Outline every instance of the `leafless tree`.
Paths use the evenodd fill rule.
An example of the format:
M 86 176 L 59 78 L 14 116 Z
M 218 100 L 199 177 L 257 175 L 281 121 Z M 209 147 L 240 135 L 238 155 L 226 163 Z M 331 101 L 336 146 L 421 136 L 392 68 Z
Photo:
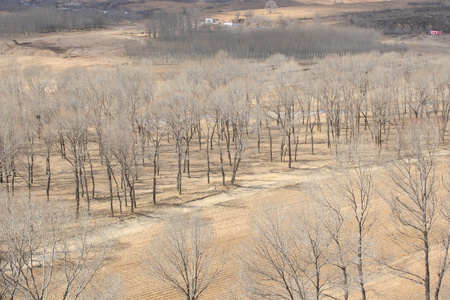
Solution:
M 434 113 L 436 118 L 437 118 L 440 131 L 441 142 L 444 143 L 445 139 L 445 134 L 450 114 L 450 79 L 449 74 L 444 74 L 440 71 L 444 68 L 449 64 L 445 64 L 444 67 L 440 65 L 435 66 L 433 70 L 434 72 L 434 91 L 431 103 L 432 103 Z
M 275 99 L 273 101 L 271 112 L 274 114 L 277 124 L 282 134 L 281 153 L 281 161 L 283 161 L 285 140 L 287 137 L 288 157 L 288 165 L 290 169 L 292 166 L 292 149 L 293 137 L 295 134 L 295 126 L 298 100 L 298 92 L 295 85 L 298 78 L 298 72 L 299 70 L 297 66 L 294 62 L 289 62 L 284 64 L 277 70 L 276 75 Z
M 110 133 L 112 142 L 109 146 L 112 146 L 111 151 L 120 165 L 122 182 L 124 192 L 125 206 L 128 206 L 127 197 L 127 186 L 130 200 L 130 209 L 132 213 L 137 206 L 135 192 L 135 183 L 137 179 L 138 170 L 138 166 L 136 163 L 136 155 L 135 140 L 133 134 L 133 129 L 130 123 L 126 122 L 123 115 L 117 118 L 111 125 L 111 129 Z M 110 176 L 114 176 L 113 172 Z
M 92 223 L 92 217 L 86 214 L 77 219 L 71 214 L 60 206 L 48 202 L 44 203 L 35 199 L 31 201 L 22 197 L 16 197 L 11 201 L 2 196 L 1 200 L 2 206 L 8 204 L 9 209 L 0 216 L 0 257 L 0 287 L 8 298 L 22 297 L 26 299 L 49 299 L 61 294 L 62 299 L 76 299 L 80 297 L 88 286 L 95 280 L 95 275 L 103 263 L 110 246 L 109 238 L 106 233 Z
M 217 248 L 215 244 L 213 231 L 211 226 L 204 217 L 196 213 L 183 214 L 179 213 L 175 213 L 166 220 L 165 225 L 161 232 L 150 245 L 145 258 L 145 272 L 150 276 L 159 280 L 168 287 L 176 291 L 187 300 L 192 300 L 201 299 L 206 291 L 214 284 L 222 269 L 222 265 Z
M 352 269 L 357 257 L 357 245 L 357 238 L 355 238 L 350 225 L 351 221 L 344 212 L 342 201 L 337 194 L 332 192 L 333 187 L 326 188 L 319 185 L 311 185 L 308 189 L 308 193 L 311 198 L 318 206 L 324 210 L 325 217 L 321 219 L 323 229 L 328 233 L 331 243 L 325 254 L 328 264 L 336 268 L 340 274 L 332 274 L 329 285 L 332 292 L 327 291 L 325 295 L 333 297 L 335 289 L 343 293 L 343 299 L 348 300 L 350 295 L 352 276 Z
M 326 114 L 327 134 L 327 144 L 331 150 L 332 142 L 333 140 L 337 148 L 339 136 L 340 137 L 342 101 L 341 102 L 342 94 L 342 87 L 344 83 L 343 76 L 344 71 L 339 61 L 335 59 L 335 56 L 329 56 L 318 64 L 315 70 L 315 77 L 320 83 L 320 93 L 321 97 L 320 101 Z
M 16 110 L 6 103 L 2 103 L 3 108 L 0 112 L 2 122 L 0 122 L 0 158 L 1 176 L 1 180 L 6 185 L 7 195 L 14 194 L 15 165 L 15 162 L 19 153 L 20 145 L 20 141 L 16 126 L 16 119 L 13 113 Z
M 391 178 L 394 185 L 392 195 L 388 199 L 396 226 L 389 234 L 393 241 L 409 255 L 415 257 L 420 254 L 419 262 L 422 266 L 419 271 L 413 270 L 407 266 L 394 264 L 388 260 L 384 262 L 385 266 L 399 276 L 423 286 L 425 299 L 431 299 L 431 279 L 432 265 L 431 250 L 434 246 L 435 236 L 441 218 L 440 214 L 441 210 L 446 221 L 446 210 L 442 208 L 442 203 L 438 194 L 439 186 L 437 168 L 439 164 L 439 154 L 438 150 L 439 140 L 439 132 L 435 126 L 418 121 L 410 126 L 400 139 L 400 149 L 398 159 L 392 159 L 390 170 Z M 435 299 L 438 299 L 443 277 L 447 269 L 447 259 L 448 251 L 446 229 L 443 235 L 437 235 L 442 237 L 443 247 L 439 253 L 444 259 L 438 272 L 438 282 L 435 288 Z
M 190 139 L 193 126 L 196 125 L 198 106 L 197 99 L 195 99 L 195 82 L 190 81 L 190 79 L 183 75 L 182 75 L 174 81 L 168 84 L 165 96 L 168 98 L 165 108 L 165 117 L 176 142 L 176 148 L 178 159 L 177 188 L 178 193 L 182 194 L 182 175 L 183 141 Z M 190 155 L 187 151 L 186 155 Z
M 345 200 L 345 202 L 351 209 L 353 221 L 352 223 L 357 237 L 355 253 L 356 253 L 355 263 L 358 270 L 358 283 L 360 290 L 362 299 L 367 299 L 367 292 L 365 280 L 367 257 L 367 235 L 371 230 L 377 219 L 376 213 L 373 209 L 373 203 L 374 181 L 372 167 L 370 159 L 366 159 L 364 155 L 371 153 L 374 155 L 370 148 L 365 148 L 358 144 L 354 150 L 341 157 L 344 161 L 340 168 L 344 171 L 342 180 L 336 179 L 340 187 L 337 191 L 338 197 Z M 369 155 L 368 157 L 374 157 Z
M 392 123 L 390 118 L 394 115 L 393 108 L 395 105 L 393 99 L 395 99 L 395 78 L 392 73 L 387 69 L 381 68 L 383 69 L 376 68 L 370 79 L 370 84 L 371 88 L 367 94 L 367 99 L 372 117 L 372 124 L 367 125 L 375 141 L 375 144 L 381 149 L 383 141 L 383 133 L 386 132 L 386 126 Z
M 231 184 L 234 185 L 238 169 L 243 158 L 245 152 L 251 144 L 253 135 L 256 130 L 257 125 L 252 114 L 252 105 L 249 93 L 248 88 L 243 82 L 240 81 L 234 82 L 228 85 L 226 93 L 228 102 L 228 119 L 232 127 L 232 131 L 234 144 L 234 154 L 232 166 L 232 171 Z M 227 130 L 227 136 L 228 140 L 231 140 L 231 134 Z
M 225 174 L 224 157 L 224 149 L 222 141 L 224 133 L 225 121 L 227 117 L 227 102 L 225 101 L 226 97 L 224 95 L 224 88 L 221 88 L 214 91 L 208 99 L 207 105 L 214 123 L 214 126 L 216 134 L 212 133 L 211 140 L 216 142 L 219 153 L 220 169 L 222 176 L 222 185 L 225 186 L 226 182 Z M 215 135 L 218 138 L 214 138 Z
M 166 133 L 168 129 L 167 121 L 163 117 L 161 109 L 163 106 L 160 102 L 154 101 L 148 111 L 145 117 L 144 125 L 145 131 L 148 137 L 151 142 L 153 147 L 151 151 L 151 157 L 153 165 L 153 203 L 156 204 L 156 196 L 157 178 L 160 161 L 159 160 L 161 148 L 162 140 Z
M 80 210 L 80 187 L 82 184 L 83 157 L 85 154 L 87 134 L 87 128 L 88 122 L 85 113 L 83 112 L 83 108 L 77 108 L 75 109 L 66 111 L 65 113 L 61 113 L 58 117 L 57 125 L 60 138 L 60 142 L 58 145 L 60 149 L 61 153 L 66 153 L 66 148 L 69 153 L 69 155 L 64 154 L 64 158 L 70 163 L 73 169 L 75 188 L 76 214 L 78 217 Z
M 265 5 L 265 8 L 268 12 L 270 14 L 275 13 L 277 8 L 279 7 L 277 6 L 276 2 L 271 0 L 272 1 L 268 1 Z
M 300 106 L 303 107 L 303 118 L 306 117 L 305 144 L 307 141 L 308 131 L 310 135 L 311 147 L 311 154 L 315 155 L 314 154 L 314 129 L 320 126 L 320 97 L 318 88 L 319 88 L 312 78 L 308 77 L 301 81 L 301 92 L 300 101 Z
M 329 276 L 326 275 L 324 270 L 329 263 L 326 256 L 326 253 L 332 241 L 328 231 L 323 227 L 323 220 L 329 219 L 328 212 L 329 211 L 323 210 L 319 207 L 314 207 L 309 211 L 305 211 L 299 215 L 296 224 L 297 250 L 303 254 L 302 260 L 303 260 L 306 267 L 304 273 L 312 286 L 313 293 L 316 300 L 320 299 L 324 296 L 325 292 L 329 287 Z
M 308 299 L 308 277 L 305 275 L 306 267 L 303 262 L 301 254 L 296 246 L 295 227 L 293 220 L 288 217 L 293 215 L 286 211 L 286 207 L 280 204 L 276 205 L 266 204 L 258 209 L 255 213 L 251 221 L 250 232 L 250 239 L 247 244 L 243 246 L 242 257 L 243 278 L 247 294 L 250 298 L 267 299 Z

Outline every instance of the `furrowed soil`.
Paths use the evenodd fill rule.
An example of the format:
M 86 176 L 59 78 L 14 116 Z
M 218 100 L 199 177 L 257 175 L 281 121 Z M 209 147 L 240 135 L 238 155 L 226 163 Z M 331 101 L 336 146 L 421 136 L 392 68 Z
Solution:
M 219 248 L 223 251 L 226 263 L 224 270 L 212 288 L 204 295 L 204 299 L 242 299 L 242 291 L 239 276 L 240 261 L 239 253 L 249 234 L 249 219 L 254 209 L 268 202 L 284 202 L 298 210 L 306 209 L 310 204 L 306 195 L 308 184 L 334 185 L 336 176 L 334 154 L 327 148 L 325 131 L 316 136 L 315 155 L 310 155 L 310 144 L 300 143 L 298 156 L 291 170 L 287 166 L 287 162 L 280 162 L 278 141 L 274 143 L 274 162 L 270 163 L 268 155 L 268 141 L 264 139 L 260 155 L 254 145 L 246 154 L 238 172 L 236 188 L 228 185 L 231 173 L 227 170 L 227 186 L 222 188 L 218 161 L 212 161 L 212 184 L 206 184 L 205 144 L 202 149 L 194 142 L 192 146 L 191 179 L 183 174 L 183 195 L 178 195 L 175 188 L 176 184 L 174 149 L 168 148 L 161 159 L 165 164 L 158 179 L 158 206 L 151 203 L 152 186 L 145 186 L 142 182 L 149 183 L 152 175 L 150 166 L 143 168 L 141 179 L 137 184 L 137 213 L 129 214 L 129 207 L 124 207 L 124 215 L 113 218 L 109 217 L 109 203 L 106 176 L 97 176 L 97 188 L 96 199 L 92 200 L 92 210 L 102 222 L 109 223 L 115 238 L 115 243 L 99 276 L 116 272 L 124 282 L 120 299 L 181 299 L 180 295 L 148 276 L 143 259 L 147 248 L 158 235 L 168 216 L 177 211 L 186 212 L 200 210 L 213 226 Z M 130 41 L 144 42 L 148 37 L 142 34 L 143 24 L 128 23 L 99 30 L 61 33 L 15 38 L 19 45 L 8 39 L 0 40 L 0 66 L 5 72 L 12 67 L 42 66 L 57 70 L 75 67 L 134 65 L 140 63 L 129 58 L 126 53 L 126 43 Z M 422 287 L 381 271 L 369 263 L 368 267 L 374 275 L 367 277 L 369 297 L 373 299 L 422 299 Z M 322 15 L 329 15 L 341 11 L 381 9 L 405 4 L 406 0 L 383 2 L 354 2 L 335 5 L 325 0 L 290 8 L 280 8 L 276 13 L 295 18 L 314 18 L 317 12 Z M 378 188 L 374 205 L 381 225 L 373 229 L 370 238 L 376 243 L 374 248 L 382 253 L 387 244 L 386 228 L 392 225 L 388 212 L 389 207 L 382 198 L 387 182 L 388 175 L 381 164 L 376 169 L 376 184 Z M 411 50 L 426 54 L 441 53 L 450 53 L 450 41 L 448 36 L 438 37 L 416 35 L 391 38 L 385 38 L 387 43 L 405 43 Z M 73 206 L 71 166 L 56 155 L 53 158 L 53 173 L 52 200 L 59 199 Z M 157 65 L 149 63 L 149 69 L 161 79 L 172 76 L 184 68 L 184 64 L 174 65 Z M 233 17 L 236 10 L 231 6 L 227 12 L 211 11 L 211 15 L 224 19 Z M 38 198 L 45 196 L 44 179 L 40 179 L 33 188 Z M 450 161 L 449 143 L 442 150 L 442 160 Z M 97 156 L 94 160 L 94 171 L 105 173 Z M 37 173 L 44 174 L 45 161 L 37 161 Z M 443 297 L 450 296 L 450 291 L 447 285 L 442 292 Z M 415 259 L 407 258 L 404 264 L 415 264 Z M 254 13 L 268 15 L 262 7 Z M 355 290 L 351 299 L 359 299 L 359 295 Z M 237 11 L 246 12 L 238 7 Z M 269 16 L 276 18 L 277 14 Z

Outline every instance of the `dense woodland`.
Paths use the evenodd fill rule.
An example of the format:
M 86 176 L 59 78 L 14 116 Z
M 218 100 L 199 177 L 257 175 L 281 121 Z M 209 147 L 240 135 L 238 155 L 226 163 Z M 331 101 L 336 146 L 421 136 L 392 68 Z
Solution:
M 149 66 L 135 66 L 76 68 L 58 71 L 43 68 L 10 66 L 0 78 L 0 180 L 2 213 L 0 217 L 0 299 L 113 299 L 120 296 L 120 279 L 95 277 L 112 245 L 108 229 L 96 225 L 91 205 L 100 199 L 107 199 L 111 217 L 137 213 L 142 202 L 165 203 L 158 196 L 162 176 L 173 181 L 172 187 L 182 197 L 185 183 L 194 173 L 208 184 L 218 180 L 224 186 L 236 186 L 243 165 L 252 159 L 269 163 L 281 162 L 288 170 L 300 162 L 303 155 L 315 155 L 318 148 L 324 149 L 337 161 L 336 177 L 326 186 L 315 184 L 308 185 L 308 209 L 296 210 L 280 203 L 264 205 L 252 213 L 249 223 L 249 236 L 244 245 L 234 253 L 241 261 L 239 287 L 229 297 L 257 299 L 348 299 L 352 297 L 368 298 L 370 279 L 382 272 L 389 272 L 423 287 L 423 299 L 447 298 L 450 239 L 450 223 L 448 158 L 441 149 L 448 149 L 448 123 L 450 112 L 450 63 L 448 56 L 429 57 L 407 52 L 386 52 L 378 47 L 375 31 L 355 30 L 354 43 L 344 38 L 350 29 L 326 29 L 319 27 L 325 41 L 333 34 L 338 40 L 323 51 L 316 45 L 304 52 L 317 59 L 302 63 L 277 51 L 299 58 L 291 52 L 257 47 L 227 52 L 213 47 L 198 56 L 211 58 L 186 62 L 182 72 L 159 79 Z M 147 273 L 187 299 L 201 299 L 226 268 L 224 255 L 215 245 L 213 228 L 200 213 L 174 216 L 165 222 L 160 236 L 141 257 Z M 371 233 L 376 226 L 380 226 L 374 203 L 376 197 L 385 199 L 393 226 L 385 232 L 390 250 L 400 250 L 387 256 L 375 252 Z M 306 42 L 301 31 L 275 31 L 254 33 L 251 37 L 262 41 L 268 36 L 287 49 L 291 49 L 291 34 Z M 61 201 L 55 186 L 69 184 L 73 207 Z M 69 181 L 54 175 L 55 160 L 70 170 Z M 378 193 L 375 178 L 379 174 L 390 178 L 390 184 Z M 181 40 L 176 34 L 163 41 L 176 43 Z M 188 48 L 187 58 L 202 50 Z M 152 190 L 151 198 L 142 192 L 143 188 Z M 414 258 L 415 264 L 403 264 L 408 258 Z M 234 57 L 259 58 L 255 62 Z M 307 153 L 299 149 L 308 144 Z
M 108 25 L 116 24 L 121 21 L 128 20 L 137 20 L 142 17 L 138 14 L 125 14 L 124 11 L 116 10 L 103 11 L 96 8 L 92 8 L 81 6 L 75 8 L 71 7 L 64 9 L 52 6 L 48 7 L 34 7 L 27 9 L 14 10 L 3 15 L 0 19 L 0 37 L 4 38 L 42 33 L 58 32 L 76 30 L 89 30 L 103 28 Z
M 165 13 L 159 12 L 151 14 L 145 22 L 147 31 L 150 38 L 145 45 L 138 43 L 130 43 L 127 47 L 127 54 L 133 57 L 143 57 L 175 59 L 179 60 L 209 58 L 214 57 L 219 50 L 224 50 L 234 59 L 253 59 L 264 60 L 275 54 L 282 54 L 292 58 L 301 59 L 321 58 L 334 53 L 342 55 L 378 51 L 382 52 L 393 51 L 403 51 L 407 48 L 382 43 L 380 33 L 375 30 L 341 26 L 326 26 L 318 23 L 313 26 L 302 24 L 298 21 L 281 17 L 274 21 L 262 16 L 256 16 L 248 15 L 240 28 L 229 29 L 219 26 L 206 26 L 200 22 L 199 12 L 187 10 L 182 12 Z
M 390 9 L 377 11 L 363 12 L 351 12 L 342 14 L 339 18 L 346 20 L 345 23 L 351 24 L 358 27 L 369 28 L 373 28 L 379 30 L 384 34 L 389 35 L 416 34 L 427 33 L 431 30 L 441 30 L 447 32 L 450 28 L 450 19 L 449 15 L 450 9 L 450 3 L 442 1 L 437 1 L 433 2 L 410 2 L 408 7 L 400 9 Z

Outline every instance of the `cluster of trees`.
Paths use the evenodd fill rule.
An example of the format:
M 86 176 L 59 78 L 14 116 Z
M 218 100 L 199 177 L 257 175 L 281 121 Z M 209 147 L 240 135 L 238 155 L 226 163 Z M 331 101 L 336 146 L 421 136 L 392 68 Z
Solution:
M 392 9 L 376 11 L 344 13 L 341 17 L 345 18 L 349 24 L 364 28 L 372 28 L 380 30 L 385 34 L 390 35 L 415 34 L 421 34 L 426 33 L 430 30 L 442 30 L 446 32 L 450 29 L 450 24 L 447 17 L 450 10 L 450 4 L 439 1 L 433 2 L 411 3 L 409 7 L 401 9 Z
M 0 19 L 0 36 L 7 36 L 21 34 L 23 35 L 37 33 L 45 33 L 70 30 L 75 29 L 79 30 L 86 29 L 100 28 L 107 24 L 105 16 L 101 11 L 86 9 L 71 11 L 66 11 L 55 8 L 32 8 L 27 10 L 12 12 Z
M 234 58 L 266 59 L 277 53 L 300 59 L 308 59 L 314 57 L 324 57 L 329 54 L 334 53 L 341 54 L 368 52 L 372 50 L 381 52 L 395 50 L 393 46 L 389 46 L 382 43 L 380 34 L 376 30 L 351 27 L 331 27 L 318 24 L 311 26 L 295 24 L 290 27 L 287 21 L 280 20 L 280 28 L 252 29 L 245 28 L 238 30 L 210 30 L 206 27 L 198 27 L 199 22 L 194 13 L 163 13 L 152 16 L 147 23 L 147 29 L 150 36 L 157 39 L 150 39 L 146 45 L 131 44 L 126 48 L 129 56 L 173 57 L 181 59 L 190 58 L 199 58 L 212 57 L 220 50 L 225 50 Z M 255 19 L 248 22 L 259 22 Z
M 349 144 L 368 132 L 380 151 L 393 138 L 399 136 L 406 124 L 412 120 L 426 119 L 434 123 L 439 130 L 440 140 L 444 142 L 450 110 L 448 73 L 442 72 L 444 60 L 431 61 L 424 57 L 412 55 L 402 58 L 397 54 L 376 54 L 341 57 L 332 56 L 318 62 L 306 72 L 298 63 L 278 54 L 260 64 L 234 60 L 221 51 L 214 59 L 193 63 L 184 72 L 157 85 L 146 68 L 123 67 L 107 71 L 103 68 L 88 70 L 77 68 L 56 74 L 42 68 L 28 68 L 22 71 L 11 70 L 2 77 L 0 140 L 0 183 L 12 196 L 18 178 L 26 185 L 30 198 L 37 177 L 45 181 L 46 199 L 50 198 L 53 177 L 51 163 L 57 153 L 72 168 L 77 215 L 80 209 L 80 201 L 84 196 L 89 210 L 91 199 L 97 197 L 96 177 L 105 176 L 108 180 L 108 195 L 113 216 L 115 199 L 121 214 L 125 204 L 133 212 L 136 207 L 136 185 L 142 181 L 141 175 L 152 174 L 153 201 L 156 205 L 157 185 L 161 164 L 176 164 L 167 173 L 176 170 L 177 193 L 182 194 L 182 176 L 191 177 L 191 157 L 196 154 L 206 157 L 201 171 L 209 184 L 213 175 L 219 173 L 223 185 L 227 184 L 227 176 L 235 184 L 238 171 L 248 149 L 254 144 L 261 159 L 286 162 L 290 168 L 299 157 L 300 143 L 309 143 L 314 154 L 318 133 L 326 131 L 326 145 L 338 155 L 342 144 Z M 279 151 L 273 146 L 279 143 Z M 400 59 L 401 63 L 391 64 Z
M 448 178 L 448 163 L 440 157 L 438 147 L 440 143 L 439 130 L 434 126 L 421 121 L 415 121 L 404 130 L 396 145 L 398 152 L 382 162 L 384 172 L 389 171 L 389 179 L 383 182 L 374 181 L 377 173 L 373 167 L 376 149 L 363 144 L 349 146 L 344 159 L 338 161 L 337 176 L 325 186 L 310 185 L 305 197 L 300 198 L 298 204 L 288 203 L 281 199 L 258 207 L 249 221 L 249 237 L 235 254 L 240 265 L 239 296 L 245 295 L 250 299 L 350 299 L 358 296 L 362 299 L 370 298 L 373 288 L 368 289 L 368 283 L 382 274 L 396 275 L 422 287 L 421 299 L 438 299 L 448 297 L 444 289 L 449 267 L 450 233 L 449 203 L 450 189 Z M 166 233 L 157 237 L 146 256 L 146 269 L 150 275 L 183 295 L 185 299 L 201 299 L 205 290 L 213 284 L 224 267 L 222 259 L 223 254 L 217 252 L 211 227 L 203 217 L 196 214 L 189 214 L 184 216 L 176 215 L 165 226 Z M 379 220 L 381 211 L 377 207 L 383 206 L 377 194 L 381 194 L 390 209 L 389 225 L 383 226 Z M 384 245 L 384 250 L 376 245 L 380 240 Z M 375 236 L 371 231 L 379 231 Z
M 59 203 L 44 203 L 36 199 L 29 200 L 25 197 L 17 196 L 12 199 L 3 194 L 0 198 L 0 203 L 4 208 L 0 217 L 0 299 L 94 299 L 114 299 L 120 290 L 120 280 L 116 277 L 111 276 L 102 280 L 96 276 L 103 263 L 112 244 L 107 231 L 100 226 L 94 224 L 91 216 L 84 212 L 78 219 Z M 104 292 L 96 293 L 96 289 Z
M 107 25 L 130 19 L 135 20 L 140 18 L 139 14 L 124 14 L 124 12 L 119 10 L 113 10 L 105 12 L 99 9 L 82 6 L 78 8 L 68 8 L 64 9 L 53 7 L 35 7 L 9 12 L 2 16 L 0 20 L 0 37 L 6 37 L 20 35 L 26 35 L 38 33 L 45 33 L 76 30 L 96 29 L 101 28 Z
M 164 40 L 171 40 L 178 36 L 188 35 L 193 32 L 199 30 L 201 14 L 198 10 L 190 10 L 184 9 L 179 12 L 164 12 L 156 11 L 149 14 L 146 24 L 146 30 L 151 38 L 158 38 Z

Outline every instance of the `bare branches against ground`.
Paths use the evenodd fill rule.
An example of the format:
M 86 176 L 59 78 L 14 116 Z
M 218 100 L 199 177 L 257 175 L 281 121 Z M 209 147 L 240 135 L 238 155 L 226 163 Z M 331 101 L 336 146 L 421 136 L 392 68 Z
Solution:
M 175 290 L 187 300 L 194 300 L 201 299 L 204 293 L 216 280 L 222 269 L 222 264 L 220 261 L 220 254 L 215 244 L 213 231 L 207 220 L 197 213 L 183 214 L 179 213 L 172 215 L 166 223 L 161 233 L 152 245 L 149 246 L 145 260 L 144 269 L 147 274 L 158 279 L 169 288 Z

